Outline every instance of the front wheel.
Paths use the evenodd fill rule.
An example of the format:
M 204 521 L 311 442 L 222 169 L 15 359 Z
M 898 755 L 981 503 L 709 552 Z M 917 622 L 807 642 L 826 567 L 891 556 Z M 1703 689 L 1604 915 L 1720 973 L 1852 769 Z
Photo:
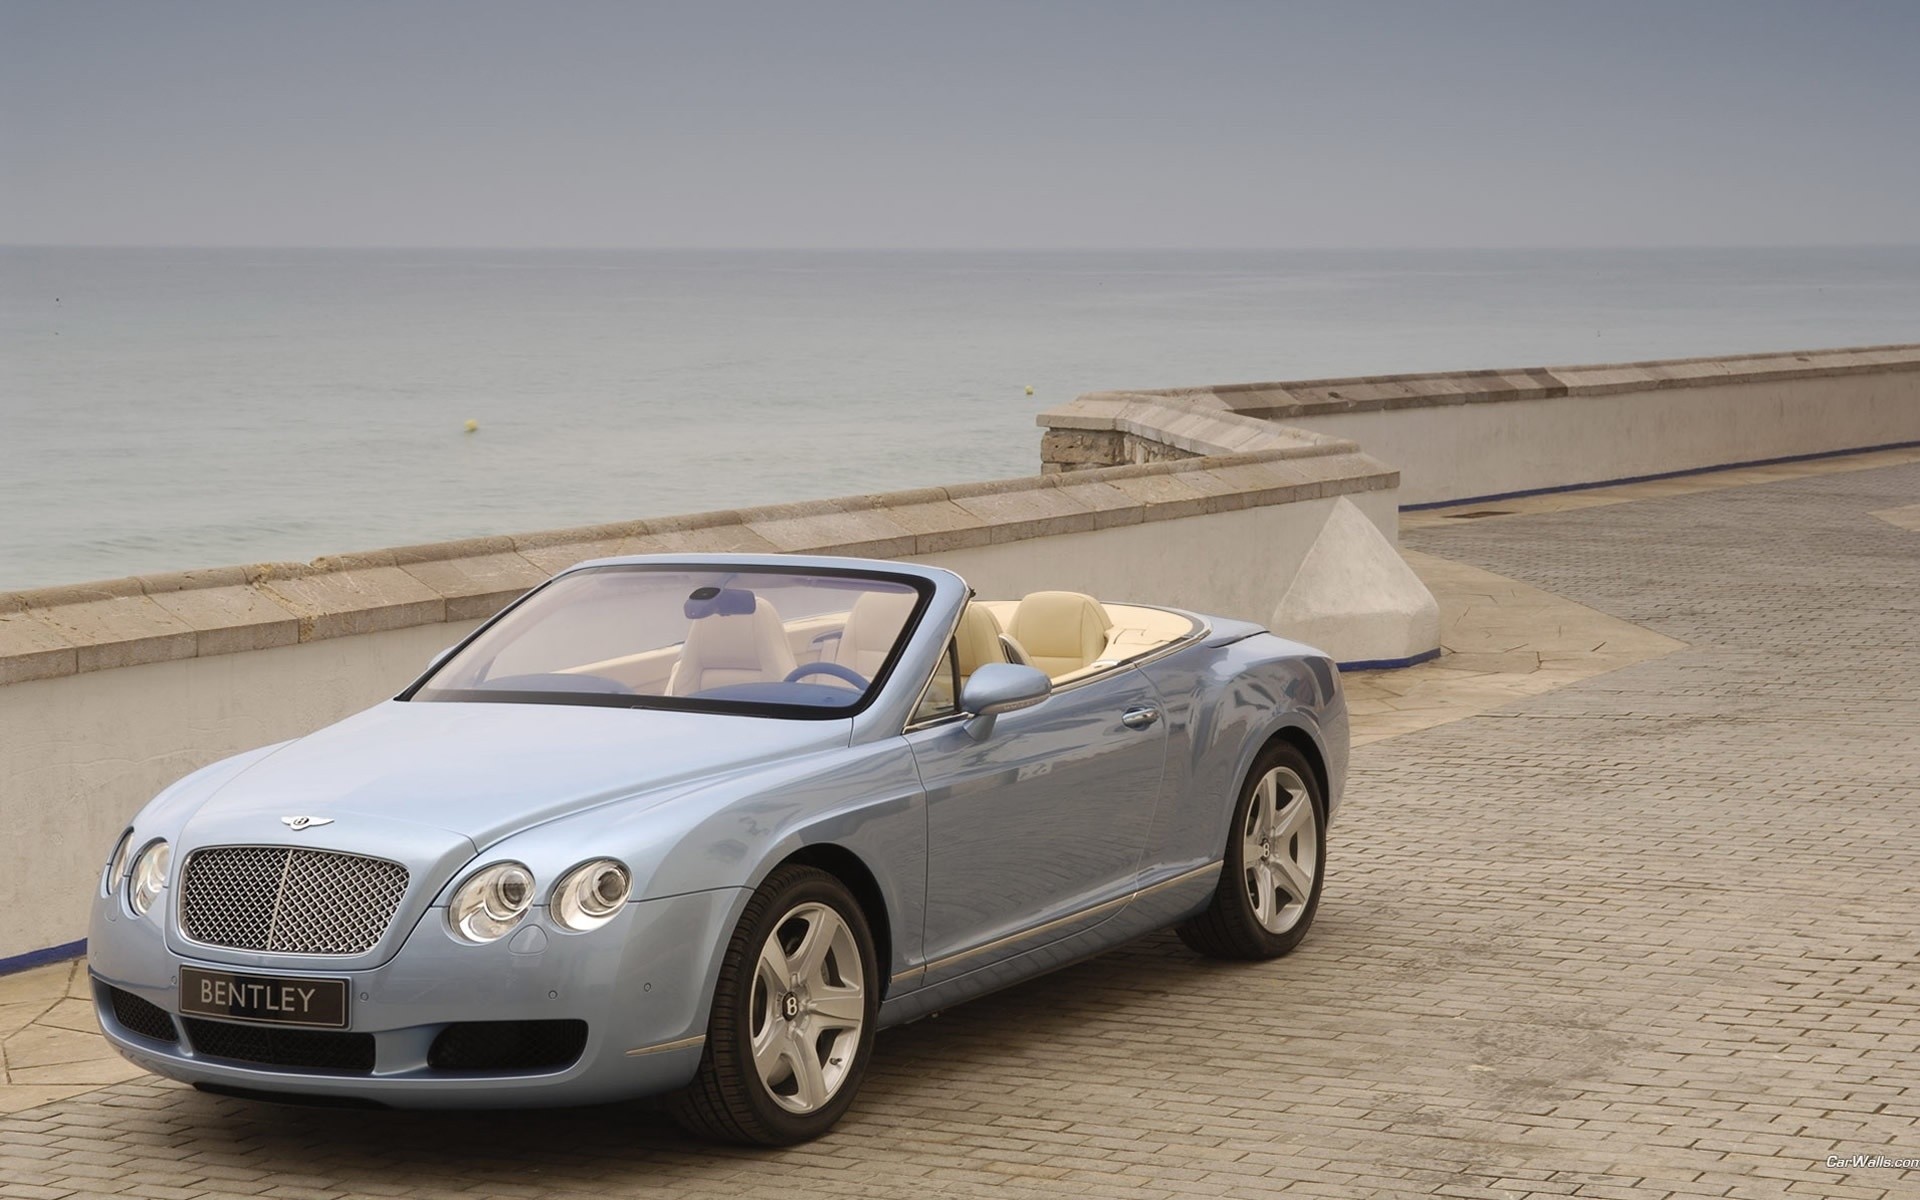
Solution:
M 872 935 L 857 901 L 839 878 L 813 867 L 787 866 L 773 872 L 752 897 L 726 950 L 716 989 L 705 1048 L 696 1078 L 670 1103 L 674 1117 L 691 1132 L 721 1140 L 762 1145 L 785 1145 L 809 1140 L 827 1131 L 850 1107 L 870 1055 L 877 1015 L 878 979 Z
M 1212 957 L 1246 960 L 1276 958 L 1293 950 L 1305 936 L 1316 912 L 1322 884 L 1325 847 L 1325 803 L 1313 770 L 1296 748 L 1281 741 L 1268 746 L 1258 757 L 1243 784 L 1230 827 L 1220 882 L 1208 909 L 1178 927 L 1178 935 L 1192 949 Z

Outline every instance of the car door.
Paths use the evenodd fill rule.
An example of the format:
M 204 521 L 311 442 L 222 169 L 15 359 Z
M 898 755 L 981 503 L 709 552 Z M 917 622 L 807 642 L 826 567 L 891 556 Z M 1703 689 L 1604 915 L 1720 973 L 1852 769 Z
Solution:
M 976 742 L 963 720 L 946 722 L 907 733 L 927 798 L 929 859 L 925 924 L 926 983 L 934 983 L 1091 927 L 1115 913 L 1132 886 L 1149 835 L 1161 786 L 1167 737 L 1160 699 L 1147 678 L 1133 667 L 1121 667 L 1056 692 L 1034 707 L 999 714 L 988 736 Z

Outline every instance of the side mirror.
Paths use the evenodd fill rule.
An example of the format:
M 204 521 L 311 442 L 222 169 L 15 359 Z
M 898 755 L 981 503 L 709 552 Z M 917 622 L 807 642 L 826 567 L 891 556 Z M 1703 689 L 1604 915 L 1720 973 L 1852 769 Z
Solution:
M 430 674 L 444 663 L 458 647 L 458 642 L 441 650 L 431 657 L 426 668 L 425 674 Z
M 1043 672 L 1031 666 L 1000 663 L 981 665 L 968 680 L 963 689 L 960 701 L 961 710 L 970 716 L 965 728 L 976 741 L 983 740 L 991 733 L 997 714 L 1033 706 L 1045 700 L 1051 692 L 1051 679 Z

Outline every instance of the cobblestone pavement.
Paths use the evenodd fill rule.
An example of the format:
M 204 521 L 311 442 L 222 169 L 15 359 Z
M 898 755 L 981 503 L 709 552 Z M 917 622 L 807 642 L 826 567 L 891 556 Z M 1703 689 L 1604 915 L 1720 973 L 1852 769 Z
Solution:
M 881 1037 L 874 1075 L 842 1130 L 814 1145 L 777 1153 L 690 1144 L 645 1108 L 450 1116 L 281 1108 L 217 1098 L 142 1077 L 0 1119 L 0 1196 L 850 1196 L 1586 1196 L 1883 1197 L 1920 1195 L 1920 1170 L 1826 1167 L 1827 1155 L 1920 1156 L 1920 533 L 1870 515 L 1920 501 L 1920 466 L 1900 466 L 1566 511 L 1426 524 L 1407 533 L 1408 546 L 1518 579 L 1688 643 L 1672 653 L 1358 750 L 1318 926 L 1299 953 L 1269 965 L 1201 961 L 1165 935 Z

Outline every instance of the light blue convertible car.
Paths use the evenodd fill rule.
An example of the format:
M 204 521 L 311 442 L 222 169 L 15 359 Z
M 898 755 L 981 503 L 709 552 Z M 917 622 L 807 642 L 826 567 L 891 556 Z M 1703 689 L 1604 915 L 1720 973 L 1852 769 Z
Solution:
M 1307 933 L 1320 894 L 1326 829 L 1341 797 L 1349 728 L 1337 670 L 1326 656 L 1247 623 L 1051 590 L 1008 601 L 978 600 L 953 572 L 903 563 L 805 557 L 714 555 L 597 560 L 562 572 L 486 623 L 395 698 L 301 739 L 235 756 L 184 778 L 146 806 L 114 846 L 99 882 L 88 947 L 98 1014 L 111 1043 L 148 1070 L 228 1094 L 423 1107 L 569 1105 L 661 1093 L 686 1126 L 717 1138 L 775 1144 L 818 1136 L 850 1106 L 877 1032 L 1173 924 L 1198 952 L 1254 960 L 1286 953 Z

